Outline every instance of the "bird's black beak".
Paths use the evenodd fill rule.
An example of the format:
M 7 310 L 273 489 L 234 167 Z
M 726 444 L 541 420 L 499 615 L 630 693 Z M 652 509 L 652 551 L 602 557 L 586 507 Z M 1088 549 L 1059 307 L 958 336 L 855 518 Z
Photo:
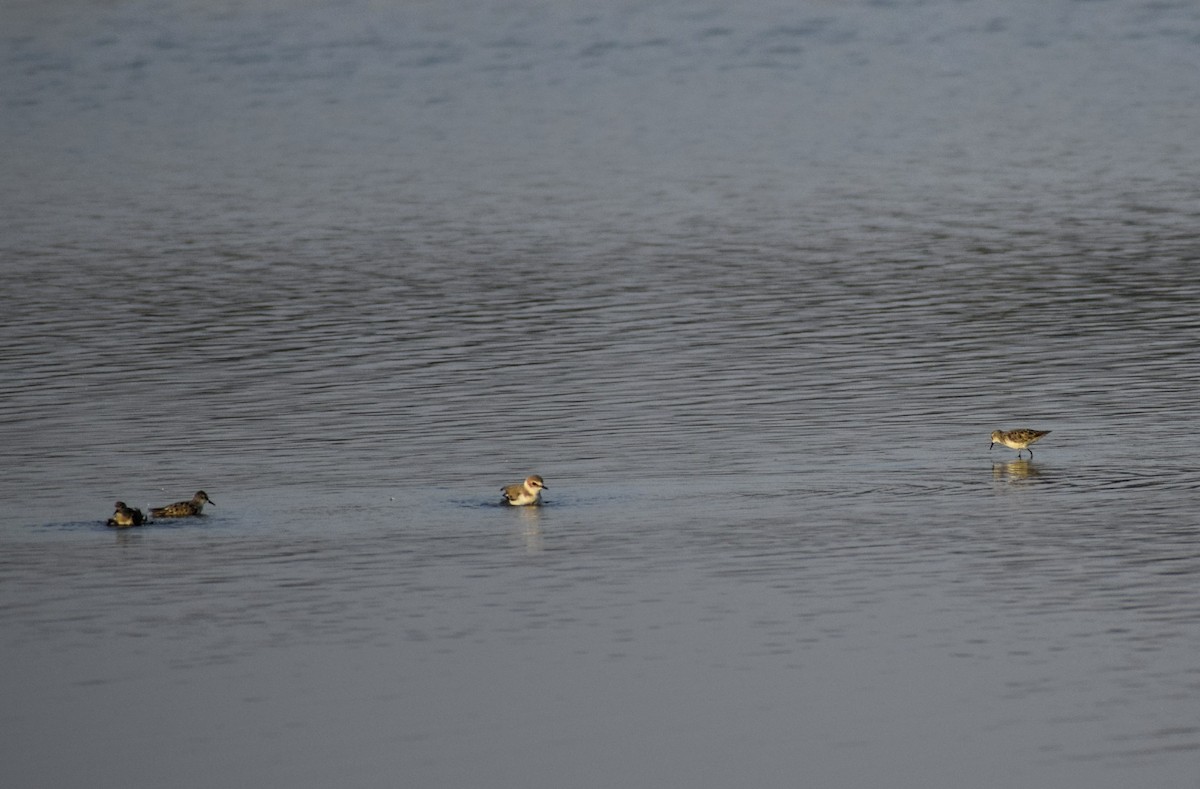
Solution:
M 989 450 L 993 448 L 994 446 L 994 442 L 990 442 L 989 445 Z

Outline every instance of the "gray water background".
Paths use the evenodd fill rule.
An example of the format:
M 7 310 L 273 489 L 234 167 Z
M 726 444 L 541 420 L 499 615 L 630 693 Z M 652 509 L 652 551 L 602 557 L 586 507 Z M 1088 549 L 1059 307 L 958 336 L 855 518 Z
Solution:
M 473 787 L 1200 787 L 1200 454 L 1193 436 L 1200 409 L 1200 7 L 1186 2 L 1028 1 L 654 3 L 263 0 L 258 2 L 12 0 L 0 7 L 0 438 L 1 784 L 6 787 Z M 117 532 L 103 526 L 116 498 L 144 507 L 186 498 L 201 487 L 217 502 L 203 518 Z M 539 472 L 550 486 L 542 509 L 496 507 L 499 486 Z M 1050 428 L 1031 462 L 986 445 L 994 428 Z

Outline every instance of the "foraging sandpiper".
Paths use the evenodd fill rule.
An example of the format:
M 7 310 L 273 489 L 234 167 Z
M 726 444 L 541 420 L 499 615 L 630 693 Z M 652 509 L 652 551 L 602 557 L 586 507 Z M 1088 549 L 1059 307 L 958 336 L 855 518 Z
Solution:
M 1018 458 L 1022 450 L 1029 451 L 1031 460 L 1034 454 L 1028 447 L 1052 431 L 1041 431 L 1023 428 L 1007 431 L 996 430 L 991 435 L 991 442 L 989 446 L 989 451 L 996 443 L 1018 450 Z

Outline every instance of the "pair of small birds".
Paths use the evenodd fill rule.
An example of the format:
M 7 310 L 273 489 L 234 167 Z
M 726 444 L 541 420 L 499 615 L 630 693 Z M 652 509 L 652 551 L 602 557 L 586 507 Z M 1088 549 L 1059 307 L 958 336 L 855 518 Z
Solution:
M 152 517 L 188 517 L 201 515 L 205 503 L 215 505 L 203 490 L 197 492 L 191 500 L 173 503 L 159 508 L 152 508 L 150 512 Z M 125 528 L 143 525 L 147 520 L 140 509 L 128 507 L 123 501 L 116 501 L 114 514 L 107 522 L 107 526 L 117 528 Z
M 540 475 L 531 475 L 522 482 L 502 487 L 503 501 L 511 506 L 541 504 L 541 491 L 548 489 Z M 1030 446 L 1052 431 L 1041 431 L 1025 428 L 1006 431 L 996 430 L 991 435 L 990 449 L 999 444 L 1018 450 L 1018 458 L 1022 450 L 1028 451 L 1032 460 L 1033 454 Z

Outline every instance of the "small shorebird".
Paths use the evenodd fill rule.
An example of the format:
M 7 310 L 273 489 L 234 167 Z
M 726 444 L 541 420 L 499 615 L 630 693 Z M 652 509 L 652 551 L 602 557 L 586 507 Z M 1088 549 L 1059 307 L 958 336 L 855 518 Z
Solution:
M 191 500 L 173 503 L 160 508 L 151 508 L 151 515 L 155 517 L 185 517 L 201 515 L 205 503 L 215 505 L 203 490 L 199 490 Z
M 1041 431 L 1023 428 L 1007 431 L 996 430 L 991 435 L 991 442 L 989 450 L 996 444 L 1001 444 L 1010 448 L 1017 449 L 1019 458 L 1021 450 L 1029 451 L 1031 460 L 1034 454 L 1028 447 L 1052 431 Z
M 509 485 L 501 489 L 505 502 L 511 505 L 529 505 L 541 503 L 541 490 L 548 489 L 539 475 L 531 475 L 522 482 Z
M 128 507 L 122 500 L 115 502 L 115 512 L 106 522 L 106 526 L 117 528 L 125 528 L 142 525 L 145 519 L 141 510 Z

